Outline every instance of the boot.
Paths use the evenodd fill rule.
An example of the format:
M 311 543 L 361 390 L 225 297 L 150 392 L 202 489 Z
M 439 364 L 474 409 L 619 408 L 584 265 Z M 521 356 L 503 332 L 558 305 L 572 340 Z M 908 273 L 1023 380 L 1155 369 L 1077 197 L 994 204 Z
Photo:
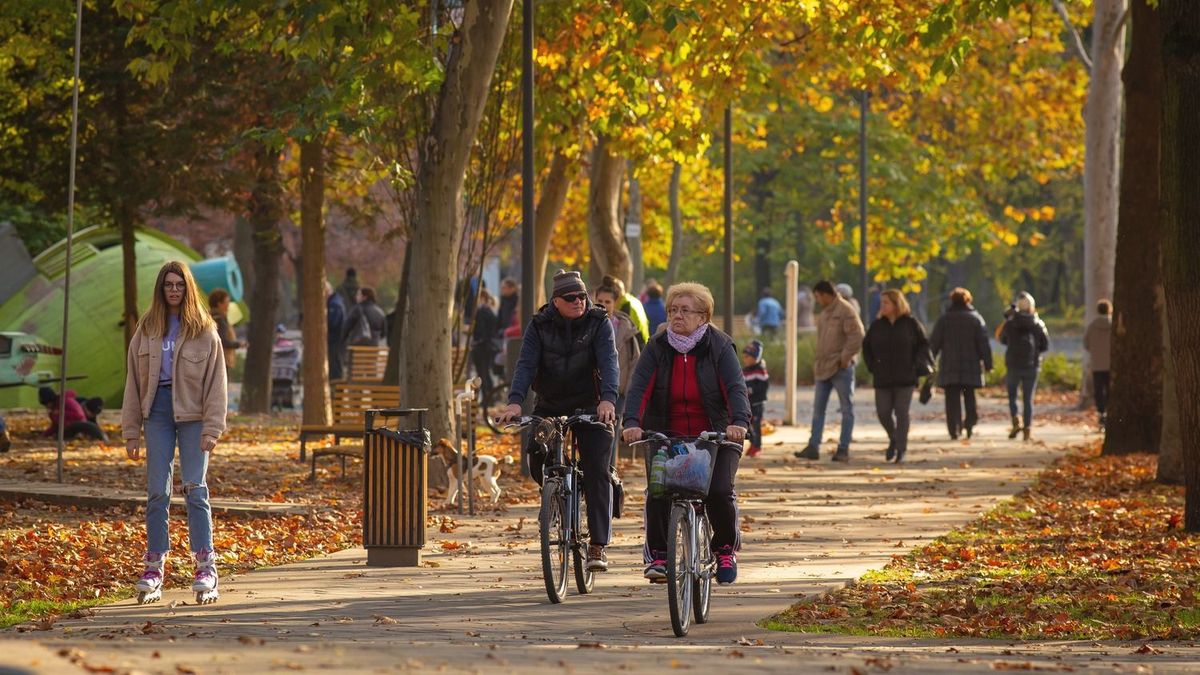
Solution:
M 1009 439 L 1015 439 L 1018 434 L 1022 432 L 1021 422 L 1020 418 L 1015 415 L 1011 417 L 1011 422 L 1012 426 L 1008 436 Z
M 1031 440 L 1031 432 L 1030 428 L 1026 427 L 1022 429 L 1023 436 L 1023 440 L 1027 442 Z

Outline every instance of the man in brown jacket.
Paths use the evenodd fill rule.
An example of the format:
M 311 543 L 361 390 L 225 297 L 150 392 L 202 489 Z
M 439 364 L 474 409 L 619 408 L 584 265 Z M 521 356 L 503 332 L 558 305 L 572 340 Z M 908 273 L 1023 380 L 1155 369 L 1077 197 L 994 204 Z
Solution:
M 1106 408 L 1110 383 L 1112 322 L 1111 311 L 1111 303 L 1105 298 L 1098 302 L 1097 308 L 1098 316 L 1087 327 L 1084 338 L 1084 347 L 1090 355 L 1090 365 L 1093 375 L 1094 393 L 1095 403 L 1100 417 L 1099 421 L 1102 428 L 1106 423 Z
M 865 332 L 862 321 L 849 303 L 839 296 L 831 282 L 824 280 L 814 286 L 814 296 L 823 309 L 816 318 L 817 332 L 817 343 L 813 365 L 815 384 L 814 408 L 810 441 L 805 449 L 794 453 L 796 457 L 806 459 L 819 459 L 819 448 L 823 434 L 826 411 L 831 392 L 836 390 L 841 410 L 841 429 L 839 443 L 832 461 L 847 461 L 854 423 L 853 399 L 856 357 L 861 348 Z

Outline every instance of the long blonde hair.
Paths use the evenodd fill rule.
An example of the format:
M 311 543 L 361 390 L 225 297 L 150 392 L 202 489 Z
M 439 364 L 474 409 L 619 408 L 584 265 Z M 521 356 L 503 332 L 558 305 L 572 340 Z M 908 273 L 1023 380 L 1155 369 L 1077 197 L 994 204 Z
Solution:
M 160 270 L 156 279 L 150 307 L 139 321 L 137 329 L 148 337 L 162 337 L 167 333 L 169 312 L 164 287 L 166 274 L 173 273 L 183 278 L 186 286 L 180 308 L 180 338 L 186 340 L 198 337 L 215 329 L 215 322 L 204 304 L 204 298 L 187 264 L 173 260 L 165 263 Z

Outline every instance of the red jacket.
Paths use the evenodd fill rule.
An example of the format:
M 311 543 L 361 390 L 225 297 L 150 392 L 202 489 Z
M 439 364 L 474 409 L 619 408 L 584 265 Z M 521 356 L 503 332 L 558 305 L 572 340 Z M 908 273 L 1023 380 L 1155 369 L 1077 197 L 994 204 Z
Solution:
M 87 417 L 82 407 L 76 399 L 74 390 L 67 390 L 65 395 L 59 397 L 59 402 L 65 401 L 65 416 L 64 421 L 65 427 L 77 422 L 87 421 Z M 60 405 L 51 404 L 46 406 L 50 424 L 49 428 L 44 432 L 44 436 L 57 436 L 57 426 L 60 413 Z

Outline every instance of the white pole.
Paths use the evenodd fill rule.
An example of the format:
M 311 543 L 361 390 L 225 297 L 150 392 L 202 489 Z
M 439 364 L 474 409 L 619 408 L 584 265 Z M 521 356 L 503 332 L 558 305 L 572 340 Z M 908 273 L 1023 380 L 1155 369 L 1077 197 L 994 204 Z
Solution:
M 57 427 L 57 481 L 63 483 L 64 449 L 65 398 L 68 367 L 68 354 L 69 302 L 73 231 L 76 173 L 79 85 L 82 16 L 83 0 L 77 0 L 74 52 L 74 67 L 69 176 L 66 257 L 64 284 L 59 399 L 59 417 Z
M 798 261 L 792 260 L 786 264 L 785 277 L 786 312 L 784 329 L 786 338 L 785 383 L 785 401 L 784 424 L 790 426 L 796 425 L 797 403 L 796 389 L 797 385 L 797 341 L 798 319 Z

